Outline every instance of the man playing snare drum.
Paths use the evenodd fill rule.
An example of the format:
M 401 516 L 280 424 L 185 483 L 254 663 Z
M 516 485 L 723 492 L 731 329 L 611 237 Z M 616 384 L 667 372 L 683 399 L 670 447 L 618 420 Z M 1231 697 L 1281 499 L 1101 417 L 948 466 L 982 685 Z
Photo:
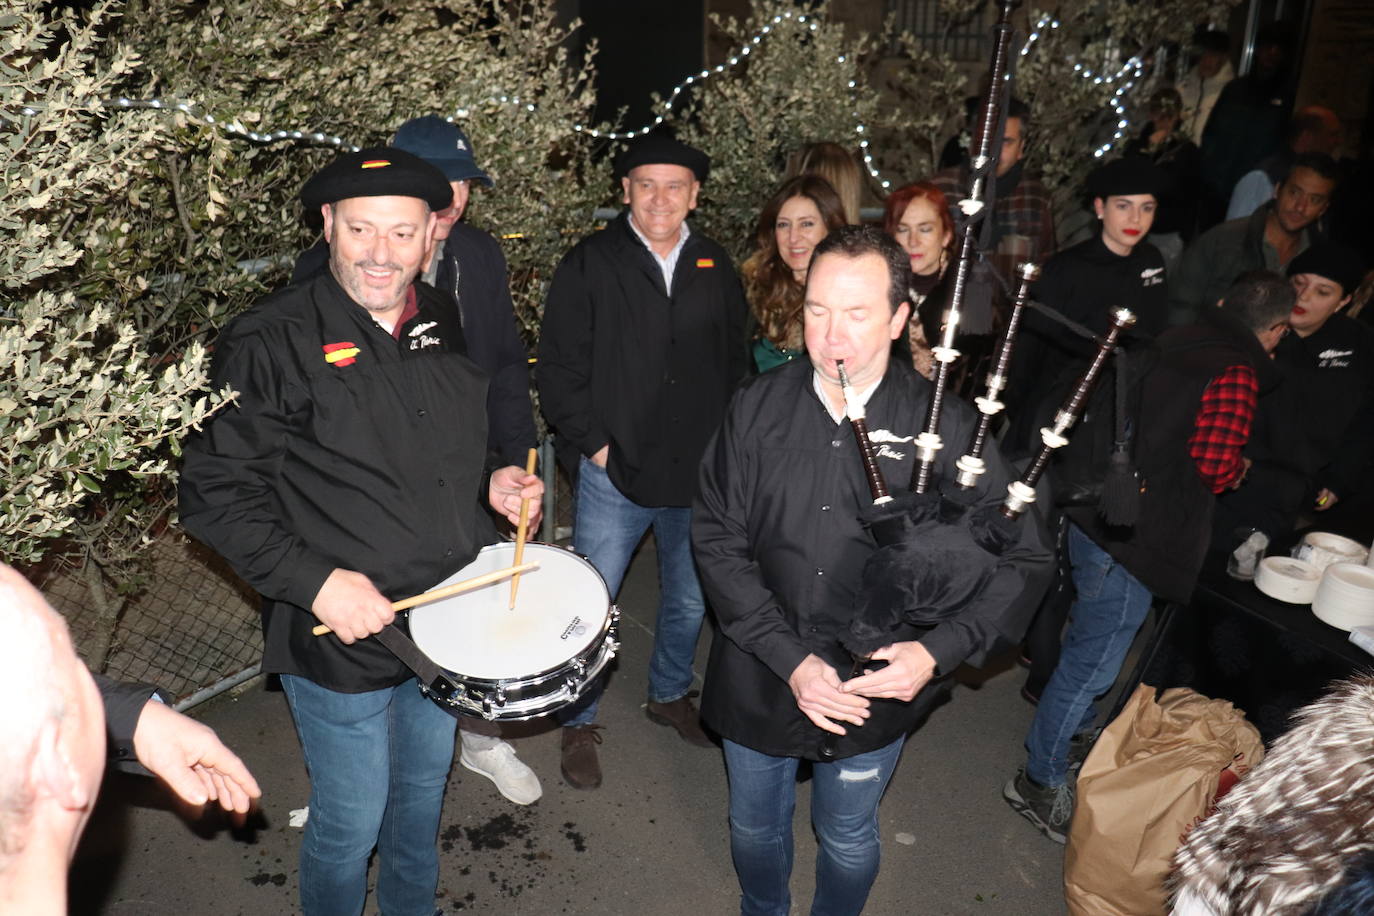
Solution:
M 452 300 L 414 282 L 433 237 L 436 211 L 449 205 L 453 192 L 440 171 L 400 149 L 377 147 L 342 156 L 307 182 L 300 195 L 306 208 L 320 207 L 331 251 L 329 272 L 271 296 L 229 323 L 216 343 L 214 388 L 233 387 L 239 397 L 187 445 L 180 495 L 182 521 L 190 532 L 217 550 L 263 596 L 264 671 L 280 675 L 311 776 L 310 814 L 300 856 L 301 899 L 306 916 L 360 913 L 364 906 L 369 855 L 378 847 L 377 905 L 386 916 L 431 916 L 438 873 L 436 842 L 443 794 L 454 751 L 454 719 L 422 695 L 409 671 L 371 636 L 393 620 L 391 601 L 422 592 L 468 564 L 497 535 L 480 499 L 515 522 L 524 496 L 537 517 L 542 484 L 516 467 L 499 468 L 485 481 L 486 377 L 465 357 L 460 318 Z M 322 621 L 334 634 L 315 638 L 310 630 Z

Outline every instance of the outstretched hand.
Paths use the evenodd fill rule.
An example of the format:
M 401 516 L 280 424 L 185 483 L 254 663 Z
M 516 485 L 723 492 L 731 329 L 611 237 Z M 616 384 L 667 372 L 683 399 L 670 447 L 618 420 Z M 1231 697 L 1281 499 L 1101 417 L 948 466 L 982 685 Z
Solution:
M 216 801 L 240 823 L 262 793 L 255 779 L 240 759 L 223 744 L 212 729 L 151 699 L 142 709 L 133 737 L 133 749 L 139 762 L 163 781 L 185 802 L 197 806 Z

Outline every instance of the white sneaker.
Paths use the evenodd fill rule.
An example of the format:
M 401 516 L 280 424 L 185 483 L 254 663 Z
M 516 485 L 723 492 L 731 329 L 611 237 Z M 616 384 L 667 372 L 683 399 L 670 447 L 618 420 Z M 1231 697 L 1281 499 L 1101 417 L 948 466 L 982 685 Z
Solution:
M 464 744 L 460 756 L 460 763 L 466 768 L 491 780 L 503 796 L 512 802 L 521 805 L 530 805 L 542 796 L 542 788 L 537 776 L 531 768 L 519 760 L 513 747 L 507 742 L 499 741 L 489 749 L 474 751 Z

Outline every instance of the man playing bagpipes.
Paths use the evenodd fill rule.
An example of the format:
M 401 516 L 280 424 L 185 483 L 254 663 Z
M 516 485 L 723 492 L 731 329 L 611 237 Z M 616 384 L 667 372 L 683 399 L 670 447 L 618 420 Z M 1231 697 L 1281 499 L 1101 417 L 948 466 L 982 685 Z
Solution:
M 914 591 L 940 607 L 934 624 L 895 623 L 868 656 L 873 660 L 849 679 L 853 659 L 841 645 L 863 601 L 865 569 L 879 544 L 859 516 L 874 502 L 870 477 L 855 451 L 870 454 L 877 473 L 902 482 L 911 476 L 934 387 L 903 361 L 889 360 L 890 345 L 906 324 L 908 258 L 895 242 L 871 226 L 837 229 L 817 247 L 808 277 L 803 329 L 809 361 L 798 360 L 747 382 L 735 396 L 725 422 L 706 451 L 692 525 L 694 553 L 724 638 L 714 640 L 704 688 L 702 714 L 723 738 L 730 786 L 731 845 L 746 915 L 788 913 L 795 775 L 801 760 L 813 761 L 813 823 L 820 840 L 813 913 L 860 913 L 879 866 L 877 807 L 907 737 L 952 689 L 952 672 L 964 662 L 975 664 L 1019 638 L 1046 578 L 1051 553 L 1043 527 L 1028 517 L 1012 525 L 996 556 L 964 539 L 957 548 L 943 523 L 910 545 L 925 561 Z M 983 449 L 982 467 L 962 504 L 968 513 L 997 512 L 1012 475 L 994 446 Z M 973 410 L 951 397 L 944 410 L 943 431 L 951 442 L 967 443 L 976 425 Z M 959 448 L 941 448 L 932 464 L 936 480 L 954 482 Z M 861 441 L 851 421 L 866 415 L 868 434 Z M 958 549 L 978 553 L 978 564 L 967 564 Z M 851 390 L 847 400 L 841 386 L 841 362 Z

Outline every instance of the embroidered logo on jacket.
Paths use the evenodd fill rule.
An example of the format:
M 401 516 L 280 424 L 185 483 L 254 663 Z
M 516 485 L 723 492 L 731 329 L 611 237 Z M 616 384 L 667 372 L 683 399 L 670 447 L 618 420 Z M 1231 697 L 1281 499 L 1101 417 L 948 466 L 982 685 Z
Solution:
M 341 367 L 353 364 L 361 350 L 352 342 L 341 342 L 322 345 L 326 361 L 333 365 Z
M 437 326 L 438 322 L 434 321 L 429 321 L 418 325 L 408 332 L 409 336 L 414 337 L 418 336 L 428 329 Z
M 710 258 L 699 258 L 696 262 L 696 268 L 713 268 L 715 265 L 714 259 Z
M 1348 368 L 1352 362 L 1347 358 L 1353 355 L 1353 350 L 1326 349 L 1318 354 L 1319 363 L 1318 368 Z
M 1162 284 L 1165 280 L 1163 273 L 1165 268 L 1161 267 L 1144 269 L 1141 273 L 1142 285 L 1147 287 Z
M 909 436 L 900 437 L 888 430 L 879 428 L 870 432 L 869 437 L 871 443 L 905 443 L 914 441 L 914 436 L 908 435 Z

